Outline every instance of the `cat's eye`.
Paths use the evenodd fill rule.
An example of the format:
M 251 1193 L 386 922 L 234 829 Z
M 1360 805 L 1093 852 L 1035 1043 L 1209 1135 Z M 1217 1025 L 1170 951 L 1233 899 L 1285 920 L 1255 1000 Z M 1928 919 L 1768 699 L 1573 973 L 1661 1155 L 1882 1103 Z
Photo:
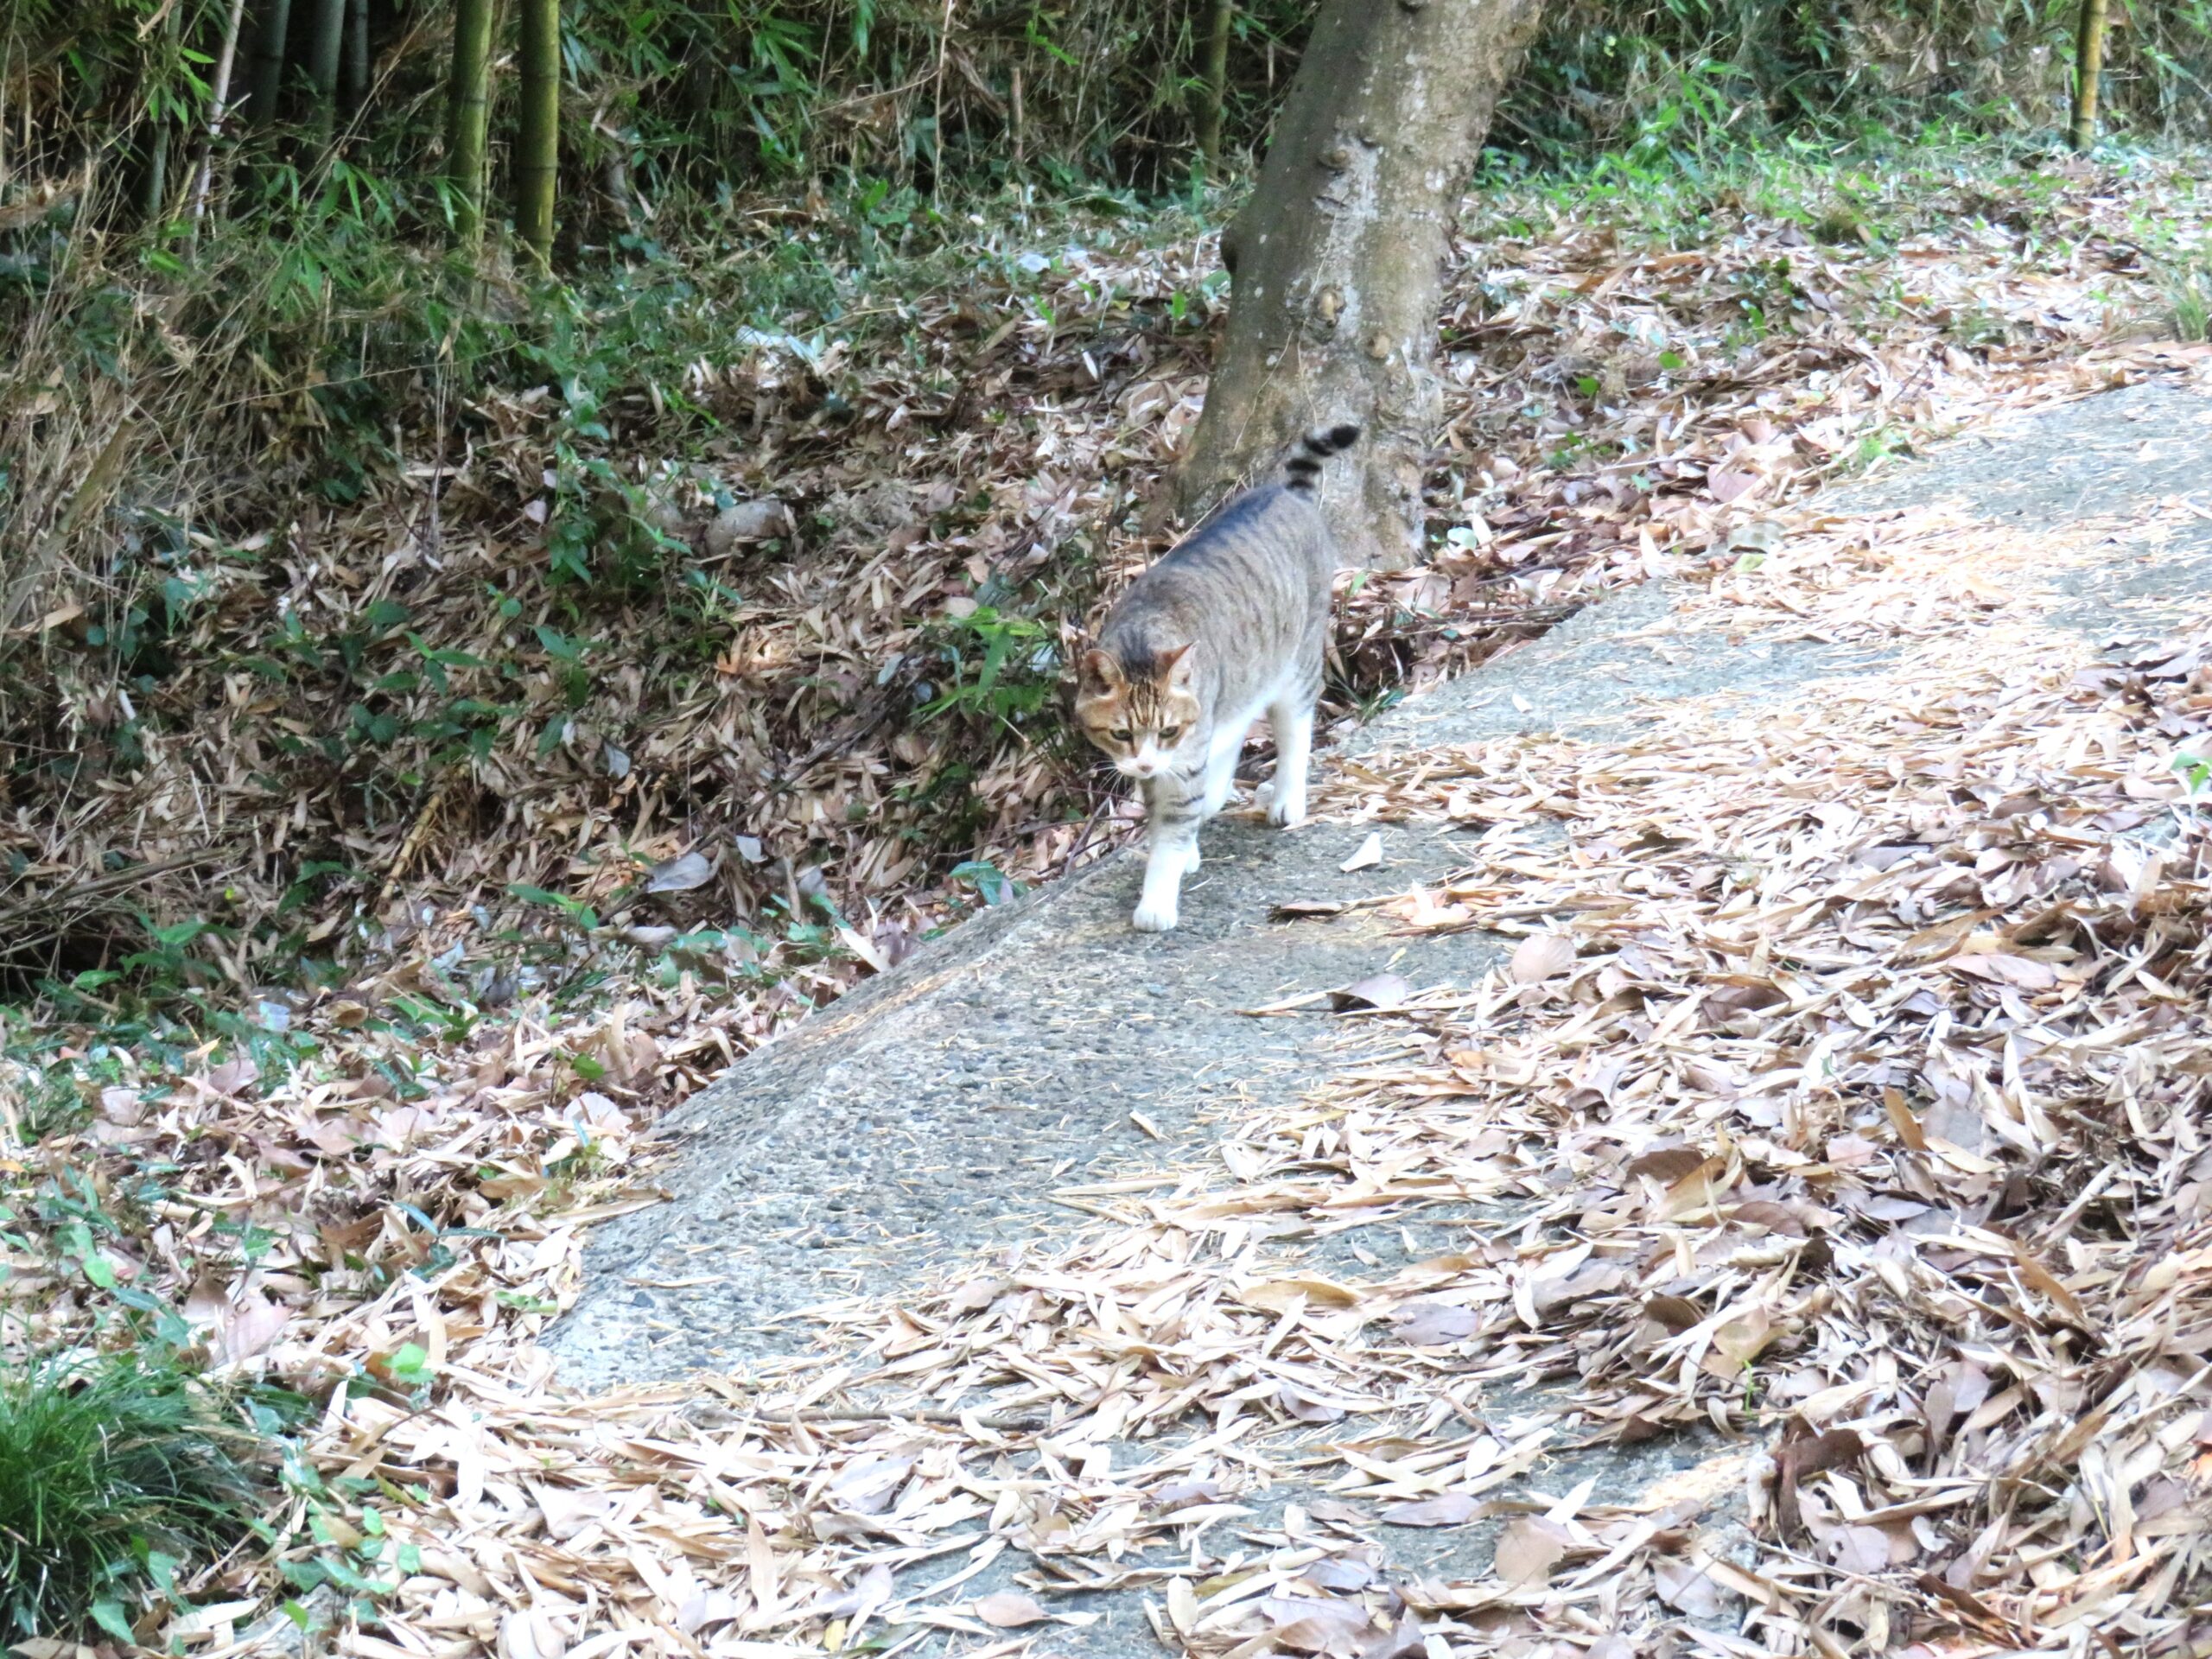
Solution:
M 1116 728 L 1109 734 L 1116 741 L 1126 743 L 1132 740 L 1133 733 L 1129 728 Z
M 1165 728 L 1160 732 L 1160 740 L 1163 744 L 1172 747 L 1178 741 L 1182 728 L 1179 726 Z

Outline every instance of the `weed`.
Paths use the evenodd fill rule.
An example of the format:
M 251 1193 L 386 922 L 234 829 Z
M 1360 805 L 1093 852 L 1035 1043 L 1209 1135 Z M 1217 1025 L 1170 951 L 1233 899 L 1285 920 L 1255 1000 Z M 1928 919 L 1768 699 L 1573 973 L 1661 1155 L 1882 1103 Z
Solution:
M 2176 339 L 2189 342 L 2202 342 L 2212 337 L 2212 264 L 2196 264 L 2168 270 L 2160 283 L 2168 308 L 2171 326 Z
M 261 1505 L 251 1434 L 224 1424 L 210 1392 L 173 1365 L 129 1350 L 120 1354 L 46 1358 L 18 1367 L 0 1367 L 0 1629 L 19 1637 L 81 1633 L 94 1625 L 129 1645 L 135 1613 L 151 1601 L 173 1598 L 178 1573 L 191 1559 L 220 1550 L 242 1535 Z
M 1015 731 L 1045 709 L 1054 696 L 1059 664 L 1053 633 L 1037 620 L 981 606 L 965 616 L 950 620 L 936 631 L 933 643 L 944 677 L 920 711 L 926 719 L 953 713 L 979 717 Z

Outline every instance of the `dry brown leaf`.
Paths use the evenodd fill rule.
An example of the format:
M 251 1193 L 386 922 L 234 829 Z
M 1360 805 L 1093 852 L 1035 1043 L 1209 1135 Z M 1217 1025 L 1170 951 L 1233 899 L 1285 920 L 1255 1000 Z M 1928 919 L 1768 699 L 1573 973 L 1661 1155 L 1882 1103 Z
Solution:
M 1379 1514 L 1386 1525 L 1406 1528 L 1438 1528 L 1461 1525 L 1474 1517 L 1478 1507 L 1475 1499 L 1460 1492 L 1446 1492 L 1430 1498 L 1384 1503 Z
M 1049 1617 L 1046 1611 L 1033 1598 L 1018 1592 L 999 1592 L 977 1599 L 970 1609 L 977 1618 L 998 1628 L 1016 1629 L 1043 1622 Z
M 1516 982 L 1532 985 L 1568 971 L 1575 963 L 1577 953 L 1573 939 L 1560 934 L 1529 935 L 1515 949 L 1509 969 Z
M 1569 1541 L 1563 1528 L 1536 1516 L 1521 1516 L 1510 1521 L 1502 1533 L 1495 1548 L 1493 1570 L 1497 1576 L 1515 1587 L 1528 1587 L 1547 1583 L 1552 1568 L 1565 1553 Z

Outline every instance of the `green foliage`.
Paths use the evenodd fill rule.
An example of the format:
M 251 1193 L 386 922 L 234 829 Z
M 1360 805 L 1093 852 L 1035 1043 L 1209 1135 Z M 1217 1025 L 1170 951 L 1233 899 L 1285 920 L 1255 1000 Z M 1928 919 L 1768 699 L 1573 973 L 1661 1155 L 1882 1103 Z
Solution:
M 1903 1 L 1663 0 L 1632 6 L 1613 0 L 1573 0 L 1548 8 L 1542 31 L 1501 108 L 1501 143 L 1529 147 L 1554 162 L 1606 153 L 1698 168 L 1716 147 L 1811 129 L 1846 136 L 1875 126 L 1910 128 L 1934 121 L 1984 132 L 2056 129 L 2063 121 L 2077 0 L 1970 0 L 1935 7 Z M 2199 138 L 2208 130 L 2202 88 L 2212 73 L 2212 7 L 2201 0 L 2160 0 L 2130 8 L 2131 27 L 2115 31 L 2107 62 L 2108 112 L 2135 130 Z
M 954 881 L 972 888 L 987 906 L 994 906 L 1006 903 L 1024 891 L 1021 885 L 1007 877 L 993 864 L 983 861 L 966 861 L 954 867 L 949 874 Z
M 2171 330 L 2177 340 L 2200 343 L 2212 337 L 2212 264 L 2196 263 L 2166 270 L 2160 282 L 2169 306 Z
M 221 1549 L 244 1533 L 259 1505 L 259 1481 L 244 1454 L 254 1437 L 223 1424 L 213 1396 L 175 1366 L 130 1350 L 119 1354 L 50 1358 L 0 1368 L 0 1628 L 12 1638 L 100 1631 L 128 1644 L 137 1611 L 150 1599 L 169 1597 L 186 1563 Z
M 931 637 L 940 675 L 921 711 L 925 719 L 950 715 L 977 718 L 1015 730 L 1043 712 L 1056 695 L 1060 665 L 1055 632 L 1035 620 L 981 605 L 968 614 L 940 624 Z

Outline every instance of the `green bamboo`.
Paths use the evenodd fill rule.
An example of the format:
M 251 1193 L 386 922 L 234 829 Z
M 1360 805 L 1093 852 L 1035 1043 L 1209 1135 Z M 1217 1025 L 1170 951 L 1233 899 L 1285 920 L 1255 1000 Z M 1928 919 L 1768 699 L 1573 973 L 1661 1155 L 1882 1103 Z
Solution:
M 358 111 L 366 100 L 370 86 L 371 70 L 368 27 L 368 0 L 350 0 L 345 59 L 345 90 L 348 109 Z
M 1198 140 L 1200 156 L 1208 177 L 1220 176 L 1221 147 L 1227 76 L 1227 63 L 1234 13 L 1234 0 L 1213 0 L 1206 42 L 1202 106 L 1199 114 Z
M 2107 17 L 2107 0 L 2082 0 L 2078 15 L 2074 95 L 2069 137 L 2072 149 L 2078 152 L 2089 149 L 2095 140 L 2098 113 L 2099 90 Z
M 334 124 L 346 23 L 347 0 L 314 0 L 314 32 L 309 43 L 308 73 L 315 101 L 313 123 L 317 130 L 327 135 Z
M 148 119 L 151 129 L 143 184 L 142 218 L 149 225 L 159 224 L 166 213 L 173 124 L 164 106 L 163 89 L 169 85 L 177 67 L 176 52 L 180 25 L 179 8 L 170 8 L 163 20 L 161 50 L 151 58 L 152 67 L 146 89 Z
M 264 0 L 258 11 L 258 26 L 256 31 L 250 95 L 251 115 L 256 122 L 264 126 L 274 123 L 278 112 L 287 54 L 290 0 Z
M 447 164 L 455 198 L 454 234 L 457 245 L 472 251 L 480 240 L 483 215 L 486 149 L 489 104 L 489 76 L 496 0 L 456 0 L 454 46 L 448 98 Z
M 514 166 L 515 216 L 517 234 L 542 269 L 550 267 L 556 192 L 560 73 L 560 0 L 522 0 L 519 61 L 520 70 L 519 123 Z

